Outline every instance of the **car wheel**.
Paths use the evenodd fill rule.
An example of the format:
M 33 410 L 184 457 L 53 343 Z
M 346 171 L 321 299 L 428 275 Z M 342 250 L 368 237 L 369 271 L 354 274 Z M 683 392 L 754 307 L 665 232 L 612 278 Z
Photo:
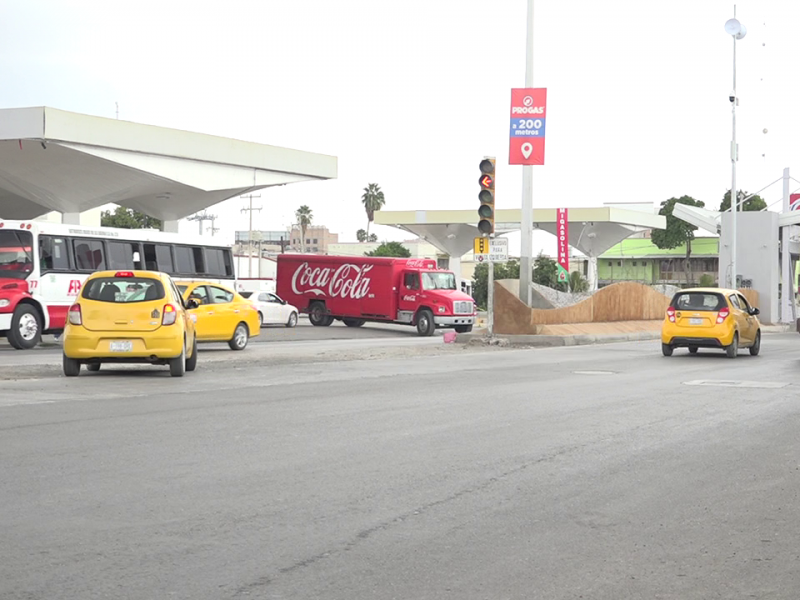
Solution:
M 366 321 L 362 319 L 343 319 L 343 323 L 348 327 L 356 327 L 354 328 L 360 327 L 364 325 Z
M 419 312 L 416 323 L 418 334 L 425 337 L 432 336 L 436 327 L 433 316 L 430 310 L 424 309 Z
M 296 312 L 292 312 L 290 315 L 286 325 L 287 328 L 293 328 L 297 325 L 298 321 L 298 316 Z
M 169 365 L 170 375 L 173 377 L 181 377 L 185 374 L 186 368 L 186 357 L 185 348 L 182 348 L 181 354 L 176 358 L 169 360 Z
M 761 337 L 761 333 L 759 329 L 757 332 L 755 340 L 753 344 L 749 349 L 749 351 L 752 356 L 757 356 L 760 351 Z
M 186 359 L 186 371 L 191 372 L 195 371 L 197 362 L 197 341 L 195 336 L 192 347 L 191 356 Z
M 666 344 L 662 343 L 661 347 L 662 349 L 662 353 L 665 357 L 669 357 L 672 356 L 674 349 L 668 344 Z
M 263 327 L 264 325 L 263 319 L 263 315 L 259 310 L 258 314 L 259 328 Z
M 738 354 L 739 338 L 738 333 L 735 333 L 732 343 L 726 348 L 726 353 L 728 358 L 736 358 Z
M 97 362 L 93 363 L 88 363 L 86 366 L 87 370 L 91 372 L 99 372 L 101 367 L 101 363 Z
M 31 349 L 38 345 L 41 339 L 41 334 L 42 326 L 41 319 L 37 310 L 29 304 L 21 304 L 16 309 L 13 315 L 10 328 L 7 335 L 9 343 L 16 349 Z
M 76 359 L 69 358 L 64 353 L 62 361 L 63 372 L 66 377 L 75 377 L 79 375 L 81 366 L 80 362 Z
M 243 323 L 239 323 L 236 327 L 233 337 L 229 342 L 229 347 L 233 350 L 240 351 L 246 348 L 249 338 L 249 332 L 247 326 Z
M 698 352 L 698 347 L 696 346 L 690 346 L 688 349 L 690 354 L 697 354 Z

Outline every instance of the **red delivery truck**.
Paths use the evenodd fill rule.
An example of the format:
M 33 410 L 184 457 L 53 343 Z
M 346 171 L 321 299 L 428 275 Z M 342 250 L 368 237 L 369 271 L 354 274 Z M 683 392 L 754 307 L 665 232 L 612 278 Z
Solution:
M 477 314 L 473 299 L 457 289 L 455 275 L 451 272 L 437 269 L 435 259 L 348 257 L 298 254 L 280 254 L 277 260 L 277 295 L 306 314 L 314 326 L 329 326 L 337 319 L 352 327 L 361 327 L 366 321 L 395 323 L 415 326 L 420 336 L 432 336 L 437 327 L 451 327 L 460 332 L 471 332 Z

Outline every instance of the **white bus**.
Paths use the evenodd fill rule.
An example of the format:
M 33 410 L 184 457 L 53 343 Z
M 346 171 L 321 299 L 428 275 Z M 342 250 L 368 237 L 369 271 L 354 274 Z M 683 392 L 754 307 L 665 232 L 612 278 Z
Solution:
M 236 287 L 236 280 L 231 247 L 215 243 L 213 239 L 158 231 L 91 227 L 31 221 L 12 221 L 0 219 L 0 336 L 5 335 L 12 346 L 19 349 L 33 348 L 38 344 L 43 333 L 59 334 L 63 331 L 68 310 L 78 295 L 86 277 L 96 270 L 150 270 L 168 273 L 177 280 L 203 279 Z

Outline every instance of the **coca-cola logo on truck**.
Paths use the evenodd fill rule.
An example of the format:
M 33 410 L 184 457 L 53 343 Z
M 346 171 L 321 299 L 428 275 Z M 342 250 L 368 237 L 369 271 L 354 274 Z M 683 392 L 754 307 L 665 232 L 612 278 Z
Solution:
M 365 276 L 374 265 L 364 265 L 360 266 L 350 263 L 343 264 L 334 270 L 330 268 L 312 267 L 306 262 L 301 265 L 292 276 L 292 291 L 299 295 L 311 293 L 320 296 L 360 299 L 366 296 L 369 292 L 370 278 Z

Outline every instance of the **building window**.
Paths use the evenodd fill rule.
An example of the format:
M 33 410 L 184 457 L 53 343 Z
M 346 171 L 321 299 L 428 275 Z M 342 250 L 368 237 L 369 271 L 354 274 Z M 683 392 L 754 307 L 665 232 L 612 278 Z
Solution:
M 621 267 L 622 266 L 622 262 L 620 261 L 618 261 L 617 264 L 618 267 Z
M 632 265 L 633 267 L 637 267 L 637 262 L 635 261 L 633 261 Z
M 641 266 L 643 266 L 643 267 L 647 265 L 646 261 L 642 261 Z
M 609 268 L 610 267 L 614 266 L 613 265 L 613 264 L 610 260 L 608 263 Z
M 313 239 L 313 244 L 318 244 L 318 239 L 314 238 L 316 239 Z

